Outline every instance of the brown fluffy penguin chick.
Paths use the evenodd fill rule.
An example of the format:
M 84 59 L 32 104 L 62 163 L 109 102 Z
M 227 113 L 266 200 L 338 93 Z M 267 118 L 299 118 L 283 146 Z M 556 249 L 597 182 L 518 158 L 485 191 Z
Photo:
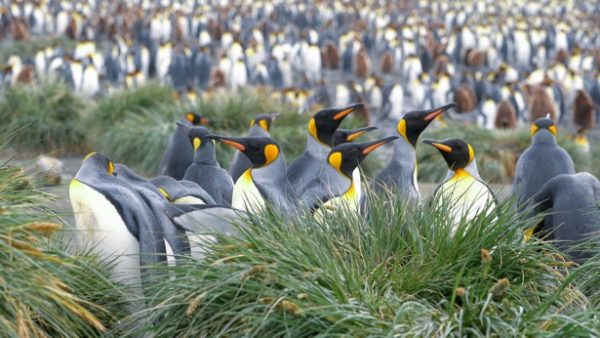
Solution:
M 582 90 L 578 90 L 574 101 L 574 105 L 573 109 L 574 113 L 574 124 L 582 129 L 592 129 L 595 124 L 595 116 L 593 102 L 590 96 L 586 92 Z
M 502 100 L 499 104 L 496 111 L 495 128 L 500 129 L 511 129 L 517 127 L 517 118 L 515 109 L 512 103 L 506 100 Z
M 367 78 L 371 73 L 371 61 L 367 51 L 363 48 L 360 49 L 356 56 L 355 67 L 354 72 L 356 77 L 363 78 Z
M 29 31 L 24 19 L 20 18 L 16 19 L 15 19 L 10 23 L 10 27 L 12 35 L 14 40 L 19 41 L 28 40 L 29 38 Z
M 483 67 L 486 61 L 486 57 L 485 53 L 478 51 L 480 50 L 474 49 L 470 49 L 466 51 L 465 60 L 465 64 L 471 67 L 475 68 L 479 68 Z
M 339 54 L 336 46 L 331 41 L 327 41 L 324 47 L 322 52 L 324 55 L 323 62 L 324 60 L 324 68 L 333 69 L 338 69 L 339 67 Z
M 384 52 L 380 59 L 379 63 L 379 67 L 381 74 L 390 74 L 393 72 L 394 66 L 394 59 L 390 52 Z
M 531 95 L 529 99 L 529 103 L 530 121 L 534 121 L 538 119 L 544 117 L 549 114 L 549 119 L 556 120 L 556 115 L 555 106 L 552 101 L 549 95 L 542 86 L 537 86 L 532 89 Z
M 466 113 L 471 112 L 476 109 L 477 104 L 477 100 L 476 95 L 474 91 L 469 85 L 464 85 L 455 91 L 454 98 L 454 102 L 456 102 L 458 106 L 454 109 L 459 113 Z
M 215 69 L 212 73 L 210 79 L 210 87 L 216 88 L 221 87 L 225 87 L 226 83 L 225 75 L 223 71 L 219 69 Z

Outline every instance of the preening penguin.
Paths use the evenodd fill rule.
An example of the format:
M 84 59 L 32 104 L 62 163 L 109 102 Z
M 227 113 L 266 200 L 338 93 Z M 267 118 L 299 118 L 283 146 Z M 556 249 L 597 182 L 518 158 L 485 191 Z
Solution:
M 434 197 L 440 206 L 447 206 L 450 212 L 455 226 L 453 233 L 462 219 L 468 221 L 472 219 L 482 212 L 490 213 L 493 209 L 496 203 L 496 199 L 492 191 L 489 187 L 480 177 L 477 168 L 473 146 L 462 140 L 458 139 L 449 139 L 444 141 L 424 140 L 423 142 L 431 145 L 440 151 L 449 168 L 447 179 L 437 187 L 434 193 Z
M 207 138 L 209 131 L 203 127 L 185 127 L 189 128 L 187 132 L 190 144 L 193 144 L 194 156 L 192 163 L 186 170 L 182 179 L 195 182 L 201 186 L 214 199 L 217 204 L 224 205 L 231 205 L 231 201 L 233 190 L 233 182 L 228 172 L 220 167 L 217 161 L 214 140 Z
M 261 114 L 250 122 L 250 130 L 247 137 L 270 137 L 269 133 L 272 122 L 276 118 L 277 114 Z M 233 159 L 229 172 L 233 181 L 236 182 L 239 177 L 248 169 L 252 167 L 250 160 L 240 152 L 236 152 Z
M 77 229 L 82 230 L 82 234 L 95 244 L 94 250 L 102 256 L 116 259 L 114 278 L 137 286 L 142 280 L 145 284 L 153 282 L 156 276 L 144 273 L 144 266 L 152 265 L 165 260 L 165 246 L 162 234 L 153 218 L 153 213 L 139 195 L 128 184 L 114 176 L 114 164 L 105 156 L 95 153 L 91 153 L 84 160 L 80 168 L 69 186 L 69 194 L 75 217 Z
M 185 180 L 178 181 L 168 176 L 159 176 L 152 179 L 150 182 L 155 185 L 163 196 L 173 204 L 192 204 L 196 205 L 203 204 L 217 204 L 214 200 L 201 186 L 194 182 Z
M 327 109 L 317 112 L 309 122 L 308 127 L 308 136 L 305 150 L 301 156 L 290 165 L 288 173 L 289 181 L 298 193 L 302 193 L 308 182 L 312 180 L 326 163 L 326 159 L 333 143 L 333 135 L 345 117 L 354 111 L 365 108 L 363 104 L 356 104 L 340 109 Z
M 283 152 L 278 144 L 269 137 L 253 137 L 235 138 L 216 136 L 209 137 L 232 147 L 243 153 L 252 162 L 252 168 L 246 170 L 236 182 L 233 189 L 232 206 L 237 209 L 252 211 L 263 208 L 268 201 L 274 208 L 288 213 L 297 210 L 297 199 L 296 194 L 288 178 L 287 171 L 287 166 Z
M 390 162 L 375 178 L 371 184 L 372 191 L 379 192 L 389 189 L 400 194 L 402 198 L 408 199 L 409 202 L 415 202 L 420 199 L 420 195 L 417 182 L 417 174 L 416 147 L 419 136 L 433 120 L 444 112 L 456 106 L 455 102 L 432 110 L 414 111 L 405 114 L 403 118 L 397 123 L 397 132 L 402 137 L 395 143 L 392 158 Z
M 535 230 L 534 234 L 552 240 L 555 245 L 574 258 L 578 263 L 582 263 L 597 252 L 599 243 L 598 236 L 600 229 L 600 182 L 592 175 L 586 172 L 575 174 L 564 174 L 556 176 L 544 184 L 534 198 L 535 212 L 549 212 L 542 227 Z M 585 248 L 581 245 L 587 242 L 593 245 L 593 248 Z M 575 244 L 580 246 L 574 250 Z
M 376 149 L 398 138 L 399 137 L 393 136 L 364 143 L 347 143 L 336 146 L 330 152 L 327 157 L 327 164 L 319 174 L 307 185 L 307 189 L 302 195 L 302 202 L 304 206 L 309 207 L 312 211 L 322 207 L 326 209 L 346 208 L 353 211 L 359 211 L 360 196 L 356 192 L 356 187 L 353 178 L 353 173 L 361 162 L 365 159 L 367 155 Z
M 547 181 L 556 176 L 562 174 L 575 174 L 574 164 L 570 156 L 563 148 L 558 145 L 556 140 L 557 128 L 553 121 L 548 118 L 540 118 L 534 122 L 531 128 L 532 140 L 531 146 L 527 148 L 518 159 L 516 166 L 515 178 L 513 184 L 513 194 L 518 194 L 518 206 L 522 206 L 532 198 Z
M 194 154 L 194 151 L 192 145 L 188 139 L 186 126 L 201 125 L 205 124 L 209 121 L 200 115 L 189 112 L 179 122 L 175 131 L 171 137 L 160 164 L 158 174 L 172 177 L 177 180 L 182 179 L 185 172 L 192 162 Z

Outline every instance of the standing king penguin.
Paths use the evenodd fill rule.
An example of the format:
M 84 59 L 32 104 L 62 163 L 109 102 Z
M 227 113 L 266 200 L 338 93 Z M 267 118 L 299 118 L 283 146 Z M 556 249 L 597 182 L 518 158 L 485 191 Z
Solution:
M 217 204 L 224 205 L 231 205 L 231 201 L 233 190 L 233 182 L 228 172 L 220 167 L 217 161 L 214 140 L 205 137 L 209 135 L 209 131 L 203 127 L 192 127 L 188 129 L 189 142 L 193 145 L 194 153 L 194 158 L 192 163 L 187 169 L 184 174 L 183 179 L 198 183 L 202 188 L 210 194 Z
M 553 241 L 556 246 L 565 251 L 581 264 L 597 252 L 599 241 L 597 236 L 600 230 L 600 183 L 597 178 L 590 174 L 585 172 L 574 174 L 562 174 L 555 177 L 542 186 L 540 190 L 534 197 L 535 212 L 550 212 L 541 228 L 533 232 Z M 590 241 L 594 242 L 592 250 L 581 245 Z M 577 248 L 572 247 L 579 244 Z
M 302 196 L 302 201 L 304 205 L 314 211 L 321 206 L 326 209 L 347 208 L 352 211 L 359 211 L 360 197 L 356 192 L 356 187 L 353 178 L 353 173 L 361 162 L 365 159 L 367 155 L 376 149 L 398 138 L 399 137 L 393 136 L 373 141 L 362 143 L 345 143 L 334 147 L 328 155 L 327 160 L 327 164 L 322 172 L 309 183 L 307 191 Z
M 200 115 L 189 112 L 179 122 L 175 131 L 171 137 L 160 164 L 159 169 L 159 175 L 164 175 L 172 177 L 177 180 L 181 180 L 183 177 L 186 170 L 192 162 L 194 155 L 193 147 L 188 138 L 185 126 L 194 126 L 207 124 L 208 120 Z
M 531 127 L 532 143 L 522 154 L 518 160 L 516 166 L 515 178 L 513 185 L 513 194 L 518 194 L 517 206 L 524 206 L 539 190 L 545 183 L 554 177 L 561 174 L 575 174 L 574 164 L 569 154 L 561 147 L 557 143 L 556 137 L 557 133 L 557 128 L 552 119 L 548 118 L 538 118 Z
M 101 154 L 91 153 L 85 159 L 69 186 L 69 193 L 77 228 L 95 244 L 94 250 L 103 257 L 116 258 L 116 263 L 113 275 L 115 279 L 134 285 L 139 285 L 141 281 L 145 285 L 154 281 L 154 276 L 144 272 L 144 267 L 158 263 L 165 260 L 165 244 L 160 230 L 154 221 L 152 212 L 136 192 L 126 183 L 114 177 L 114 164 L 107 158 Z
M 287 171 L 287 166 L 284 155 L 279 145 L 269 137 L 253 137 L 235 138 L 216 136 L 209 137 L 232 147 L 243 153 L 252 163 L 252 167 L 244 172 L 237 181 L 233 189 L 232 207 L 241 210 L 252 211 L 262 209 L 268 201 L 276 209 L 289 213 L 297 211 L 297 199 L 296 194 L 288 178 Z
M 301 194 L 307 188 L 307 184 L 316 176 L 319 174 L 323 167 L 327 164 L 326 160 L 333 144 L 333 135 L 345 117 L 354 111 L 363 108 L 364 104 L 356 104 L 340 109 L 327 109 L 317 112 L 310 120 L 308 126 L 309 137 L 308 136 L 305 150 L 301 156 L 290 165 L 288 172 L 289 181 L 298 193 Z
M 397 123 L 397 132 L 402 137 L 395 143 L 392 158 L 390 162 L 375 178 L 371 185 L 373 191 L 378 192 L 388 189 L 394 192 L 398 192 L 403 199 L 407 199 L 408 203 L 418 202 L 420 198 L 420 194 L 417 181 L 417 168 L 416 147 L 419 136 L 433 120 L 444 112 L 456 106 L 455 102 L 432 110 L 414 111 L 405 114 L 403 118 Z
M 276 118 L 277 114 L 260 114 L 254 119 L 250 122 L 250 130 L 247 137 L 270 137 L 269 133 L 272 122 Z M 253 166 L 249 159 L 240 152 L 236 152 L 233 159 L 229 172 L 233 181 L 236 182 L 239 177 L 247 170 Z
M 447 206 L 452 215 L 454 227 L 453 234 L 463 218 L 468 221 L 472 219 L 482 212 L 490 213 L 496 204 L 496 198 L 489 186 L 480 178 L 477 168 L 473 146 L 462 140 L 458 139 L 449 139 L 444 141 L 426 140 L 422 142 L 429 144 L 439 150 L 448 166 L 449 170 L 446 180 L 435 189 L 434 198 L 438 198 L 437 202 Z

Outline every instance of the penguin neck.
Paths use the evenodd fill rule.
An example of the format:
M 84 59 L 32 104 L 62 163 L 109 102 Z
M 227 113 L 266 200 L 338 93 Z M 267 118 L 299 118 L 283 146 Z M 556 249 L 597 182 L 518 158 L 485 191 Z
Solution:
M 400 170 L 405 171 L 412 173 L 416 169 L 417 165 L 416 156 L 416 151 L 414 146 L 407 141 L 404 137 L 400 137 L 397 141 L 393 143 L 393 155 L 392 160 Z
M 330 151 L 331 151 L 331 147 L 327 146 L 322 143 L 318 141 L 311 135 L 310 134 L 308 138 L 307 139 L 306 149 L 307 153 L 317 158 L 326 158 Z
M 216 152 L 214 147 L 209 140 L 209 142 L 205 144 L 195 151 L 193 163 L 196 164 L 214 165 L 218 165 L 216 157 Z
M 534 135 L 533 140 L 533 145 L 557 145 L 557 142 L 555 137 L 550 131 L 543 129 L 545 130 L 540 130 Z
M 447 174 L 446 181 L 450 179 L 462 179 L 470 177 L 477 179 L 481 179 L 480 178 L 475 158 L 465 167 L 454 170 L 450 169 L 449 170 Z
M 262 167 L 249 169 L 254 182 L 260 184 L 270 184 L 279 185 L 284 184 L 288 185 L 290 184 L 287 178 L 287 166 L 284 155 L 280 153 L 275 160 L 271 163 Z
M 247 136 L 254 137 L 270 137 L 269 133 L 266 131 L 261 127 L 256 124 L 250 128 L 250 130 Z

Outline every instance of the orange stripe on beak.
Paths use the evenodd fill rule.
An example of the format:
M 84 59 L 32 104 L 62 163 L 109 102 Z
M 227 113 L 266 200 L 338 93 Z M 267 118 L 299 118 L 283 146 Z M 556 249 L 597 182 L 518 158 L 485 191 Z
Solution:
M 383 145 L 389 142 L 387 141 L 383 141 L 378 143 L 377 143 L 370 146 L 366 148 L 362 151 L 363 155 L 366 155 Z
M 440 150 L 449 153 L 453 151 L 453 149 L 451 147 L 444 144 L 438 143 L 430 143 L 431 145 Z
M 343 118 L 354 111 L 354 108 L 351 108 L 344 110 L 334 115 L 333 120 L 338 120 Z
M 238 150 L 243 152 L 246 149 L 245 146 L 237 142 L 232 141 L 224 139 L 218 140 Z
M 443 109 L 439 109 L 435 111 L 431 113 L 430 113 L 424 117 L 425 122 L 426 121 L 429 121 L 434 119 L 446 110 Z

